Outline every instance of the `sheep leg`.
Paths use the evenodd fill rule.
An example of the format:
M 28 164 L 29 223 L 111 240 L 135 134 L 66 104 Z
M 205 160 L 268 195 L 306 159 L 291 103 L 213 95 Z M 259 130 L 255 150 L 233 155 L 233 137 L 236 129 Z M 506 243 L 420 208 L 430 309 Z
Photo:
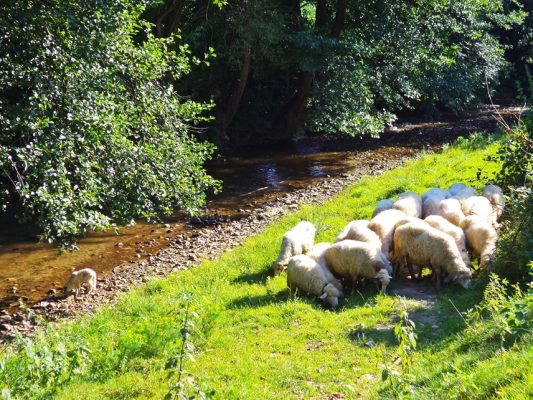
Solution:
M 91 294 L 92 293 L 94 288 L 93 285 L 93 281 L 92 279 L 87 282 L 87 294 Z
M 407 265 L 411 279 L 414 280 L 416 279 L 416 274 L 415 274 L 411 263 L 407 263 Z
M 441 275 L 439 271 L 435 271 L 435 270 L 433 271 L 435 283 L 436 289 L 438 291 L 440 291 L 441 287 Z

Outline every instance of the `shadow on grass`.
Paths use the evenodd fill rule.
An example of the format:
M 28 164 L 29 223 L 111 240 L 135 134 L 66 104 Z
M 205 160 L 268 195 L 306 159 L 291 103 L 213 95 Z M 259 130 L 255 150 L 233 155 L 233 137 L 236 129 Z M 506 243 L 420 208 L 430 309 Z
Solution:
M 288 289 L 286 289 L 274 294 L 269 293 L 264 295 L 248 296 L 238 298 L 229 302 L 227 306 L 228 309 L 253 308 L 257 308 L 277 303 L 287 302 L 289 298 L 289 293 Z
M 262 284 L 266 283 L 267 279 L 273 275 L 271 268 L 265 268 L 257 272 L 243 274 L 239 276 L 232 280 L 232 283 L 247 284 Z
M 371 328 L 365 328 L 363 327 L 352 329 L 346 333 L 352 344 L 362 347 L 366 347 L 370 348 L 375 346 L 377 344 L 381 343 L 387 346 L 397 347 L 398 343 L 394 334 L 394 325 L 384 325 L 382 326 L 378 326 Z

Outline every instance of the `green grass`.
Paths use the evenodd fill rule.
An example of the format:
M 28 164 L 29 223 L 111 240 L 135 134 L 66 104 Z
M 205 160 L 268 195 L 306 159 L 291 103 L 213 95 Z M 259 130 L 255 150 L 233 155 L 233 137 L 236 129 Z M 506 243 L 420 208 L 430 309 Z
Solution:
M 371 283 L 345 299 L 338 310 L 325 310 L 315 299 L 289 296 L 284 276 L 272 277 L 270 266 L 276 257 L 282 233 L 301 220 L 310 220 L 318 227 L 317 241 L 331 241 L 349 220 L 369 217 L 377 200 L 410 190 L 421 193 L 431 186 L 446 187 L 455 182 L 465 182 L 480 190 L 485 177 L 490 177 L 499 166 L 484 159 L 497 151 L 498 143 L 479 136 L 449 147 L 440 155 L 424 155 L 402 168 L 356 183 L 321 206 L 305 206 L 297 213 L 284 217 L 216 261 L 205 261 L 198 267 L 150 282 L 123 296 L 117 305 L 102 309 L 95 315 L 73 323 L 63 323 L 58 327 L 59 337 L 52 334 L 35 340 L 38 351 L 46 342 L 51 354 L 35 353 L 28 343 L 19 351 L 6 355 L 0 366 L 0 387 L 21 388 L 26 384 L 28 397 L 71 399 L 162 399 L 177 376 L 164 369 L 167 360 L 176 354 L 181 343 L 180 320 L 184 306 L 183 294 L 193 293 L 192 309 L 197 313 L 191 333 L 195 362 L 185 358 L 184 369 L 205 392 L 218 399 L 326 398 L 342 394 L 347 398 L 389 398 L 396 394 L 380 377 L 385 366 L 400 371 L 397 361 L 397 343 L 393 331 L 400 307 L 400 298 L 392 294 L 379 295 Z M 480 302 L 486 279 L 478 279 L 470 292 L 455 286 L 446 286 L 439 292 L 435 304 L 414 298 L 406 301 L 419 337 L 407 398 L 486 398 L 498 395 L 503 398 L 526 398 L 532 394 L 531 355 L 531 334 L 524 335 L 511 346 L 501 348 L 500 343 L 487 329 L 467 329 L 464 319 L 454 308 L 464 311 Z M 45 390 L 48 374 L 58 377 Z M 391 293 L 403 283 L 395 281 L 390 287 Z M 64 368 L 54 375 L 53 365 Z M 370 339 L 376 343 L 373 347 L 364 346 Z M 62 344 L 72 353 L 63 352 Z

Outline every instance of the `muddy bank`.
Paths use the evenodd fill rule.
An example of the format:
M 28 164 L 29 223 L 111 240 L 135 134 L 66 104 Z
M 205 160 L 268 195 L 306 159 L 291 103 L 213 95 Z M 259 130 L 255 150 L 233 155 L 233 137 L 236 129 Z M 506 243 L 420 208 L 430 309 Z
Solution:
M 98 305 L 112 301 L 120 291 L 127 291 L 130 285 L 144 281 L 152 276 L 164 275 L 172 271 L 187 268 L 205 258 L 215 257 L 228 248 L 232 248 L 246 237 L 261 230 L 272 221 L 289 212 L 296 210 L 301 203 L 322 203 L 350 183 L 366 175 L 379 174 L 386 170 L 400 166 L 404 160 L 411 159 L 423 149 L 430 152 L 439 150 L 441 145 L 477 130 L 495 130 L 496 124 L 490 112 L 484 111 L 464 121 L 434 124 L 402 124 L 386 133 L 381 139 L 353 140 L 328 138 L 312 139 L 304 146 L 287 150 L 272 157 L 267 154 L 256 154 L 251 158 L 240 158 L 225 160 L 212 173 L 226 182 L 226 192 L 210 201 L 206 206 L 204 216 L 187 220 L 176 218 L 156 227 L 144 223 L 134 235 L 126 230 L 124 236 L 92 237 L 88 240 L 104 241 L 106 252 L 90 254 L 90 265 L 70 264 L 61 266 L 61 259 L 65 265 L 65 256 L 58 257 L 58 268 L 64 277 L 50 281 L 45 280 L 40 291 L 34 294 L 33 311 L 51 320 L 91 312 Z M 78 269 L 88 265 L 99 272 L 99 289 L 95 296 L 63 299 L 59 295 L 59 288 L 67 278 L 72 267 Z M 17 330 L 24 334 L 31 333 L 35 327 L 35 319 L 16 309 L 10 315 L 5 307 L 0 313 L 0 336 L 8 338 Z M 16 305 L 19 299 L 32 304 L 29 297 L 22 294 L 18 287 L 8 282 L 14 292 L 8 294 L 7 300 Z M 242 184 L 253 168 L 261 170 L 260 179 Z M 34 278 L 38 272 L 45 275 L 48 260 L 43 272 L 32 268 Z M 29 282 L 29 290 L 36 290 Z
M 268 224 L 284 215 L 296 211 L 301 204 L 319 204 L 326 201 L 348 185 L 364 176 L 380 174 L 387 170 L 400 167 L 404 161 L 414 157 L 414 153 L 410 156 L 403 156 L 381 161 L 373 161 L 365 168 L 361 166 L 356 172 L 344 174 L 340 177 L 327 179 L 315 185 L 306 187 L 254 208 L 243 205 L 240 219 L 231 221 L 215 221 L 210 226 L 193 228 L 179 235 L 172 235 L 172 225 L 168 225 L 165 239 L 170 246 L 160 250 L 157 254 L 139 258 L 137 262 L 117 265 L 107 276 L 98 278 L 98 290 L 90 295 L 81 294 L 77 299 L 73 295 L 65 299 L 55 290 L 50 291 L 49 296 L 32 307 L 30 312 L 15 312 L 11 314 L 4 310 L 0 311 L 0 342 L 8 340 L 17 331 L 24 335 L 31 335 L 39 325 L 38 321 L 42 317 L 52 321 L 58 319 L 90 314 L 101 305 L 111 303 L 117 299 L 118 293 L 127 291 L 130 286 L 183 269 L 189 268 L 203 259 L 214 259 L 227 250 L 234 248 L 247 237 L 263 230 Z M 140 255 L 144 249 L 154 244 L 148 240 L 139 246 Z

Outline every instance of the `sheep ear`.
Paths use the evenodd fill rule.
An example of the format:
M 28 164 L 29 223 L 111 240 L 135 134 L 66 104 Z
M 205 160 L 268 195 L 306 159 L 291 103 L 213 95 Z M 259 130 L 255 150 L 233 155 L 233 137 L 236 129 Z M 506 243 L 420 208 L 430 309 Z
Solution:
M 322 300 L 326 299 L 327 297 L 327 293 L 324 292 L 319 298 Z

